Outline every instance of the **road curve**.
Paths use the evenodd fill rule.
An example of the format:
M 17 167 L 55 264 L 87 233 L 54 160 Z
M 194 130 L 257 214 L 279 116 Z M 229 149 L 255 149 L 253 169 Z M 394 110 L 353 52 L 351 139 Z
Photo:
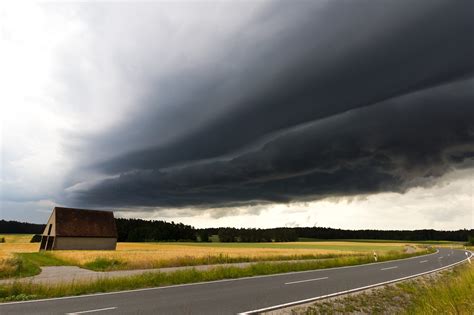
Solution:
M 233 279 L 193 284 L 153 288 L 61 298 L 0 304 L 0 314 L 91 314 L 95 315 L 124 314 L 251 314 L 306 302 L 322 298 L 355 291 L 383 284 L 402 280 L 443 269 L 466 261 L 473 254 L 469 251 L 441 248 L 437 253 L 399 260 L 355 266 L 325 269 L 237 279 Z

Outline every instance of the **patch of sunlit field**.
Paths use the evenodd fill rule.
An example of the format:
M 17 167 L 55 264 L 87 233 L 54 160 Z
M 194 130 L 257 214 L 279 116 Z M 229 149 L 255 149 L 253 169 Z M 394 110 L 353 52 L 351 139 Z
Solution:
M 398 251 L 403 252 L 405 248 L 404 244 L 379 243 L 375 244 L 348 242 L 317 242 L 313 243 L 303 242 L 295 242 L 293 243 L 118 243 L 116 251 L 53 251 L 52 254 L 57 258 L 75 265 L 83 265 L 91 264 L 98 260 L 105 260 L 119 264 L 121 269 L 157 268 L 162 267 L 233 262 L 245 261 L 306 259 L 353 255 L 371 253 L 375 250 L 380 253 L 391 251 Z
M 32 234 L 0 234 L 0 239 L 3 238 L 5 239 L 5 243 L 30 243 L 30 241 L 33 236 Z
M 0 235 L 0 239 L 2 238 L 6 239 L 4 243 L 0 243 L 0 261 L 13 257 L 14 253 L 25 252 L 34 252 L 39 250 L 39 243 L 30 243 L 32 235 L 26 234 L 6 234 Z

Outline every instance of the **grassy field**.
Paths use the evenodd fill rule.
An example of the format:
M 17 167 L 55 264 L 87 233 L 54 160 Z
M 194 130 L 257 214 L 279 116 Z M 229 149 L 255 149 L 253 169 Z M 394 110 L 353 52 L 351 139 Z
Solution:
M 387 243 L 372 245 L 374 244 L 339 242 L 320 242 L 314 243 L 119 243 L 116 251 L 56 251 L 52 254 L 57 258 L 74 265 L 84 266 L 92 269 L 101 270 L 126 269 L 143 269 L 176 266 L 256 261 L 330 258 L 344 255 L 355 255 L 375 251 L 381 253 L 391 251 L 403 251 L 405 247 L 401 244 L 391 244 Z M 112 262 L 107 267 L 106 261 Z
M 431 245 L 446 245 L 463 246 L 466 242 L 454 241 L 433 240 L 425 241 L 414 241 L 392 240 L 369 239 L 344 239 L 342 240 L 331 240 L 334 241 L 355 242 L 360 243 L 408 243 L 424 244 Z M 298 241 L 301 242 L 326 242 L 328 241 L 323 239 L 307 238 L 299 238 Z
M 466 263 L 457 267 L 403 282 L 331 299 L 318 301 L 309 306 L 300 306 L 288 311 L 293 315 L 332 314 L 446 314 L 456 314 L 469 315 L 474 314 L 474 264 Z M 467 247 L 472 251 L 474 247 Z
M 40 266 L 57 265 L 73 265 L 95 270 L 105 271 L 110 270 L 145 269 L 178 266 L 188 266 L 208 264 L 278 260 L 294 260 L 325 259 L 341 257 L 367 255 L 375 251 L 380 255 L 391 252 L 402 253 L 406 247 L 405 243 L 376 242 L 332 241 L 277 243 L 118 243 L 116 251 L 99 251 L 95 250 L 75 251 L 58 251 L 37 253 L 38 249 L 38 243 L 28 243 L 32 235 L 5 235 L 6 243 L 0 243 L 0 278 L 27 276 L 37 274 Z

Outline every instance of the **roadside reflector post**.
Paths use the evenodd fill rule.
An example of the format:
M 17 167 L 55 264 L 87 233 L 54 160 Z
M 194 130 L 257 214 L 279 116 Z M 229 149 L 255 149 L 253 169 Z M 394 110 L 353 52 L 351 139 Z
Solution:
M 376 252 L 374 251 L 373 253 L 374 257 L 374 261 L 377 262 L 378 260 Z
M 471 260 L 469 255 L 468 252 L 465 252 L 465 254 L 467 257 L 469 263 L 471 264 Z

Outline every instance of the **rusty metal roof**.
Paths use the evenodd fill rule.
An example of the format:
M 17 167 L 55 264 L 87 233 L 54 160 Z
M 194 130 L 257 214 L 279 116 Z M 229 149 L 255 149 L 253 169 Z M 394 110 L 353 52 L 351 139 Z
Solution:
M 79 237 L 117 237 L 117 231 L 114 216 L 112 211 L 105 211 L 81 209 L 58 207 L 54 207 L 55 215 L 55 220 L 56 236 Z

